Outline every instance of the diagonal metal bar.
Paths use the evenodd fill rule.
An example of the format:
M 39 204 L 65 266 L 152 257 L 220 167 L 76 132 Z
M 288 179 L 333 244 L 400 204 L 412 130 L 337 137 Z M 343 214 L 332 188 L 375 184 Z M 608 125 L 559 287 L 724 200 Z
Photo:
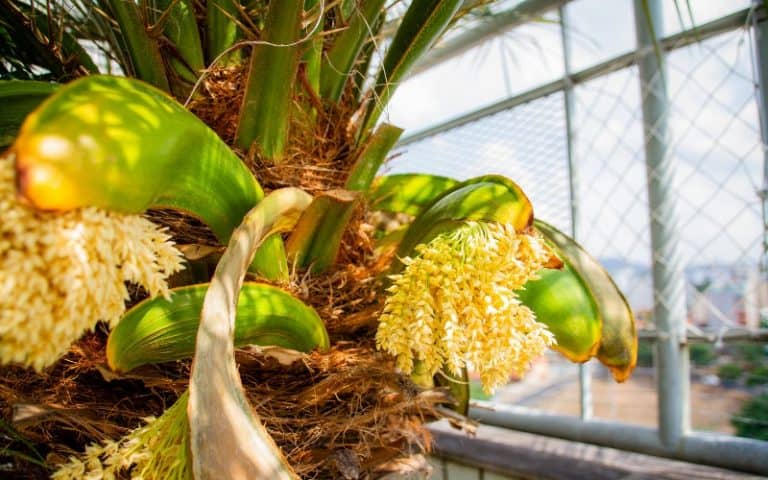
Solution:
M 402 146 L 427 138 L 436 134 L 480 119 L 565 89 L 569 85 L 576 85 L 625 68 L 636 63 L 637 59 L 637 52 L 630 52 L 615 57 L 592 67 L 574 73 L 568 77 L 559 79 L 469 113 L 441 123 L 429 128 L 405 135 L 397 145 Z M 662 50 L 668 51 L 681 48 L 731 30 L 744 26 L 750 15 L 751 9 L 746 9 L 733 14 L 699 26 L 695 30 L 691 29 L 660 39 L 659 44 Z M 761 18 L 764 18 L 764 11 L 760 8 L 753 12 Z
M 463 53 L 486 40 L 504 31 L 528 22 L 533 18 L 547 11 L 564 5 L 569 0 L 525 0 L 512 9 L 490 16 L 486 21 L 466 32 L 443 42 L 437 46 L 421 61 L 414 68 L 414 74 L 418 73 Z

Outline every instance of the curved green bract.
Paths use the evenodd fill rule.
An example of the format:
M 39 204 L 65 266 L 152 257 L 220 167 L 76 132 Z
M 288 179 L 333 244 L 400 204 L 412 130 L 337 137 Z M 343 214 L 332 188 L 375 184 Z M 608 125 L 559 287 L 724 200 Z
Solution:
M 438 196 L 457 185 L 460 181 L 447 177 L 425 174 L 412 174 L 398 174 L 380 177 L 375 180 L 372 188 L 368 194 L 368 199 L 373 209 L 395 213 L 403 213 L 416 216 Z
M 594 300 L 588 288 L 576 272 L 566 264 L 562 270 L 545 269 L 539 272 L 539 278 L 526 283 L 523 289 L 516 292 L 521 302 L 533 311 L 538 321 L 545 324 L 554 335 L 558 343 L 553 348 L 573 362 L 587 362 L 598 350 L 601 337 L 601 320 Z
M 200 322 L 200 315 L 208 284 L 201 284 L 173 289 L 170 301 L 160 297 L 143 301 L 128 311 L 114 330 L 110 333 L 107 345 L 107 358 L 110 368 L 116 371 L 127 372 L 142 365 L 172 361 L 192 357 L 194 353 L 196 333 Z M 323 322 L 313 309 L 283 290 L 266 284 L 245 283 L 241 291 L 237 307 L 235 331 L 235 346 L 254 344 L 264 346 L 273 345 L 305 352 L 315 349 L 326 350 L 329 346 L 329 338 Z
M 636 364 L 638 340 L 633 313 L 627 301 L 610 276 L 600 264 L 572 239 L 550 225 L 536 220 L 535 226 L 557 249 L 569 266 L 577 273 L 589 290 L 594 301 L 601 319 L 601 338 L 597 355 L 598 360 L 609 368 L 617 381 L 622 382 L 629 377 Z
M 192 213 L 208 224 L 221 241 L 225 242 L 246 213 L 264 196 L 262 190 L 251 173 L 230 148 L 206 125 L 165 93 L 141 81 L 118 77 L 94 75 L 73 82 L 61 88 L 27 118 L 12 148 L 15 152 L 21 192 L 37 208 L 49 210 L 64 210 L 87 206 L 94 206 L 126 213 L 140 213 L 149 208 L 174 208 Z
M 533 220 L 533 208 L 528 198 L 518 185 L 503 176 L 490 175 L 475 178 L 462 182 L 435 198 L 410 225 L 398 249 L 397 255 L 401 258 L 410 255 L 418 243 L 427 243 L 441 233 L 455 228 L 467 220 L 491 221 L 513 225 L 517 231 L 521 231 L 529 227 Z

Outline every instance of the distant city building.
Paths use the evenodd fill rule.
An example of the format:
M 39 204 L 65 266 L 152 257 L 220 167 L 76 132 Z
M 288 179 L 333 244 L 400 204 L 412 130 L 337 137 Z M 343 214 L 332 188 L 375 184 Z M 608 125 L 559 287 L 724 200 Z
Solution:
M 740 327 L 752 329 L 760 328 L 761 322 L 768 317 L 768 282 L 755 265 L 733 264 L 735 265 L 700 265 L 688 267 L 685 271 L 687 283 L 686 299 L 689 324 L 707 330 L 716 330 L 732 327 Z M 625 294 L 635 314 L 639 328 L 651 328 L 653 307 L 653 282 L 650 266 L 626 261 L 622 259 L 610 258 L 600 260 Z

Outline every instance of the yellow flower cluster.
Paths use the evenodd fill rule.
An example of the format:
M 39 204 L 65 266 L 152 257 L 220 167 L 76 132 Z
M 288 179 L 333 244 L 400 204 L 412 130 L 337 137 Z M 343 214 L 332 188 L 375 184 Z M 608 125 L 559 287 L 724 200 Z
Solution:
M 142 216 L 119 214 L 88 208 L 62 213 L 40 213 L 25 204 L 16 195 L 13 161 L 9 157 L 0 158 L 0 363 L 17 362 L 39 370 L 55 361 L 66 352 L 71 344 L 101 319 L 114 325 L 124 312 L 128 293 L 125 282 L 132 282 L 142 286 L 152 295 L 168 295 L 167 277 L 182 268 L 181 255 L 169 240 L 169 236 Z
M 51 475 L 51 480 L 113 480 L 119 478 L 126 478 L 124 474 L 128 473 L 130 479 L 151 480 L 188 480 L 192 479 L 189 451 L 189 429 L 187 415 L 188 392 L 185 392 L 175 403 L 158 418 L 148 418 L 145 426 L 136 429 L 117 441 L 106 440 L 102 445 L 92 444 L 86 448 L 85 453 L 79 457 L 72 456 Z
M 533 235 L 517 233 L 512 226 L 497 223 L 470 222 L 455 231 L 440 235 L 430 242 L 416 247 L 417 257 L 403 259 L 407 269 L 401 274 L 394 275 L 376 336 L 377 346 L 396 356 L 398 367 L 407 374 L 413 372 L 415 359 L 421 361 L 427 374 L 433 375 L 445 365 L 456 375 L 468 363 L 479 372 L 484 390 L 489 393 L 506 382 L 511 371 L 521 375 L 533 360 L 556 341 L 546 326 L 536 321 L 532 311 L 520 303 L 515 293 L 552 258 L 553 253 L 543 240 Z

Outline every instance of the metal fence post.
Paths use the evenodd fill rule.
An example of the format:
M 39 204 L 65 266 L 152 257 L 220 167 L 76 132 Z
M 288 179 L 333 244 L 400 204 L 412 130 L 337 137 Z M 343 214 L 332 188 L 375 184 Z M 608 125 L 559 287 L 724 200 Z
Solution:
M 657 380 L 660 440 L 669 448 L 678 445 L 690 428 L 689 383 L 689 361 L 685 335 L 686 312 L 685 293 L 685 279 L 681 256 L 678 250 L 678 240 L 676 209 L 676 191 L 674 185 L 674 162 L 666 147 L 669 140 L 667 127 L 668 103 L 666 88 L 664 54 L 661 47 L 654 48 L 662 33 L 662 4 L 660 0 L 635 0 L 634 5 L 638 52 L 638 62 L 641 91 L 652 254 L 652 265 L 654 292 L 654 320 L 658 331 L 657 350 Z
M 571 51 L 568 35 L 568 23 L 566 7 L 561 5 L 558 10 L 559 17 L 564 71 L 564 86 L 563 91 L 566 134 L 566 144 L 567 164 L 569 176 L 569 190 L 571 229 L 571 236 L 576 240 L 578 235 L 578 218 L 579 214 L 578 191 L 579 186 L 573 138 L 574 133 L 573 122 L 574 103 L 573 92 L 573 84 L 570 77 L 571 73 L 571 65 L 570 61 Z M 579 364 L 580 415 L 583 420 L 587 420 L 593 416 L 593 411 L 591 381 L 591 365 L 587 363 Z
M 758 88 L 757 104 L 763 147 L 763 185 L 759 193 L 762 202 L 763 232 L 762 256 L 760 264 L 762 280 L 768 279 L 768 21 L 757 21 L 757 11 L 754 11 L 752 19 L 752 28 L 756 53 L 756 69 Z M 759 298 L 760 306 L 764 304 L 765 298 Z M 760 2 L 753 2 L 759 6 Z

